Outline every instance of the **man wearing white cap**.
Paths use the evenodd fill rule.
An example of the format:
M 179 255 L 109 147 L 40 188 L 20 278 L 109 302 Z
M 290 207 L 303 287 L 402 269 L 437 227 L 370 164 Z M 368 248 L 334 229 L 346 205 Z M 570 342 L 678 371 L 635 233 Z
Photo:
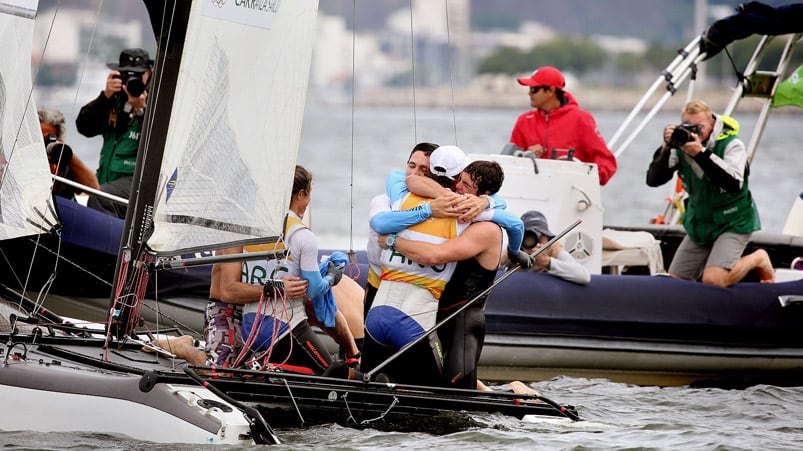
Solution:
M 456 267 L 456 262 L 439 265 L 424 265 L 416 263 L 396 251 L 393 247 L 397 234 L 388 236 L 381 258 L 382 272 L 379 288 L 366 318 L 366 338 L 361 365 L 362 371 L 369 371 L 399 349 L 420 336 L 435 324 L 439 298 Z M 430 383 L 439 377 L 442 356 L 432 359 L 430 350 L 425 345 L 411 350 L 388 367 L 388 372 L 396 382 L 411 383 Z M 400 237 L 432 243 L 441 243 L 459 235 L 470 225 L 458 222 L 456 218 L 436 218 L 432 217 L 422 222 L 411 225 L 398 233 Z M 451 186 L 468 161 L 463 152 L 454 146 L 441 146 L 433 151 L 430 157 L 430 168 L 436 181 L 443 186 Z M 393 210 L 411 210 L 431 200 L 413 193 L 408 193 L 401 197 L 391 194 Z M 411 367 L 409 363 L 418 361 L 418 365 Z M 425 365 L 426 360 L 433 361 L 432 365 Z
M 458 261 L 457 267 L 439 300 L 438 321 L 442 321 L 471 299 L 473 303 L 438 329 L 438 340 L 445 352 L 445 361 L 439 383 L 449 387 L 471 389 L 477 388 L 477 365 L 484 341 L 485 333 L 484 306 L 488 295 L 482 293 L 493 283 L 502 255 L 502 234 L 498 225 L 488 221 L 474 222 L 460 236 L 438 244 L 412 240 L 399 237 L 395 240 L 396 250 L 413 261 L 423 264 L 441 264 L 451 261 Z M 473 161 L 457 177 L 457 188 L 475 193 L 494 194 L 501 188 L 504 176 L 501 166 L 494 161 Z M 525 261 L 524 266 L 532 266 L 532 259 L 522 252 Z M 521 225 L 521 220 L 517 217 L 513 218 Z
M 518 84 L 528 87 L 530 104 L 533 109 L 519 116 L 511 135 L 510 142 L 519 148 L 532 151 L 538 158 L 575 158 L 581 161 L 597 165 L 601 185 L 605 185 L 617 170 L 616 158 L 608 148 L 598 129 L 593 116 L 588 112 L 580 108 L 574 97 L 565 90 L 565 80 L 563 75 L 556 67 L 544 66 L 535 70 L 529 78 L 517 78 Z

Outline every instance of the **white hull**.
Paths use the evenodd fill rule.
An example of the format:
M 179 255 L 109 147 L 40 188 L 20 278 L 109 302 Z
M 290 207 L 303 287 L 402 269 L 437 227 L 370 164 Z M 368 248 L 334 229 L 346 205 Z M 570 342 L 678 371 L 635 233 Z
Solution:
M 45 362 L 45 359 L 26 362 L 12 360 L 0 368 L 0 396 L 7 407 L 0 412 L 0 424 L 4 431 L 25 430 L 44 432 L 71 432 L 82 431 L 123 435 L 139 440 L 166 443 L 222 444 L 251 445 L 248 422 L 240 411 L 227 404 L 209 391 L 198 386 L 157 384 L 148 392 L 140 390 L 140 377 L 133 375 L 123 375 Z

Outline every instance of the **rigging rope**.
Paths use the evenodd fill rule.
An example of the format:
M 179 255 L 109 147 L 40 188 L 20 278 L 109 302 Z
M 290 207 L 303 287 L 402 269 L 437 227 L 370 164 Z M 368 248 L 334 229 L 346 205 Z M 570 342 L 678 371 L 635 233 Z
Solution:
M 350 166 L 349 197 L 350 202 L 349 209 L 350 213 L 349 232 L 349 260 L 355 255 L 353 239 L 354 233 L 354 160 L 355 137 L 356 81 L 356 34 L 357 30 L 356 17 L 356 0 L 353 0 L 352 15 L 352 49 L 351 104 L 351 143 Z
M 52 285 L 55 280 L 61 247 L 61 233 L 57 233 L 58 237 L 58 247 L 53 269 L 50 276 L 40 289 L 35 304 L 34 312 L 41 309 Z M 34 263 L 41 238 L 41 234 L 37 234 L 34 246 L 24 284 L 21 284 L 21 291 L 18 305 L 22 310 L 23 300 L 32 276 L 33 275 Z M 61 3 L 59 0 L 54 11 L 41 53 L 43 58 L 52 34 L 54 24 L 60 8 Z M 34 92 L 37 86 L 38 74 L 41 69 L 41 63 L 33 74 L 31 89 L 26 100 L 25 113 L 31 106 Z M 40 230 L 45 232 L 53 230 L 53 224 L 48 224 L 50 227 L 44 227 L 46 220 L 44 214 L 39 213 L 39 221 L 35 224 Z M 26 121 L 22 120 L 16 134 L 16 138 L 13 145 L 8 159 L 11 160 L 20 134 Z M 0 187 L 5 179 L 5 171 L 0 176 Z M 50 197 L 52 198 L 54 184 L 50 184 Z M 52 209 L 52 205 L 48 204 L 50 210 L 58 220 L 58 217 Z M 61 154 L 60 154 L 57 168 L 61 163 Z M 14 278 L 19 279 L 15 273 Z
M 449 17 L 448 0 L 444 0 L 446 17 L 447 45 L 447 56 L 449 67 L 450 86 L 451 104 L 452 117 L 453 121 L 454 140 L 454 144 L 458 146 L 455 106 L 454 83 L 454 69 L 452 63 L 452 49 L 450 35 L 451 37 L 449 22 Z
M 415 44 L 413 18 L 413 0 L 410 0 L 410 27 L 411 49 L 411 62 L 412 84 L 413 106 L 413 119 L 414 139 L 413 143 L 419 142 L 417 132 L 417 113 L 416 90 Z

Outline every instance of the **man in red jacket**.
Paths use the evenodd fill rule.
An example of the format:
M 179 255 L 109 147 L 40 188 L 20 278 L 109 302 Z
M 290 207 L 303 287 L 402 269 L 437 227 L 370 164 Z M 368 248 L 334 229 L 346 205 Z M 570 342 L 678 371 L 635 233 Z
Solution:
M 564 90 L 565 80 L 559 69 L 549 66 L 545 66 L 535 70 L 529 78 L 518 78 L 518 83 L 529 88 L 530 104 L 534 109 L 519 116 L 511 135 L 510 142 L 522 149 L 531 151 L 539 158 L 571 158 L 597 165 L 601 185 L 605 185 L 617 169 L 616 159 L 600 134 L 593 116 L 588 112 L 580 108 L 574 97 Z

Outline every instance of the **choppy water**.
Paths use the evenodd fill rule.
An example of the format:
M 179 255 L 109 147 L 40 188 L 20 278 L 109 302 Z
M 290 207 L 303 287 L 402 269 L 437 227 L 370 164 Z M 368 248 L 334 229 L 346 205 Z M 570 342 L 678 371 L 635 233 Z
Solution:
M 277 430 L 284 444 L 271 449 L 458 449 L 463 450 L 486 449 L 656 449 L 689 450 L 696 449 L 759 450 L 800 449 L 803 445 L 803 387 L 785 388 L 770 386 L 757 386 L 742 390 L 640 387 L 612 383 L 602 380 L 560 378 L 532 385 L 551 399 L 576 405 L 584 421 L 567 424 L 530 424 L 499 416 L 476 417 L 491 426 L 443 436 L 421 434 L 380 432 L 371 429 L 361 430 L 332 425 L 301 429 Z M 104 434 L 79 433 L 61 434 L 36 434 L 28 432 L 0 433 L 0 445 L 4 449 L 62 449 L 189 450 L 214 448 L 210 446 L 152 444 Z M 265 448 L 260 446 L 242 447 L 219 446 L 214 449 L 250 449 Z
M 561 403 L 576 405 L 585 422 L 568 425 L 523 424 L 509 418 L 493 417 L 479 418 L 492 426 L 445 436 L 381 432 L 332 426 L 278 432 L 286 444 L 278 449 L 434 449 L 798 449 L 803 448 L 803 387 L 788 388 L 758 386 L 743 390 L 637 387 L 597 380 L 561 378 L 532 385 L 546 396 Z M 311 225 L 324 246 L 361 248 L 366 243 L 368 200 L 382 189 L 384 176 L 389 170 L 402 167 L 414 142 L 426 140 L 442 144 L 456 143 L 469 153 L 496 153 L 506 141 L 518 111 L 418 109 L 413 116 L 413 108 L 356 108 L 353 127 L 350 107 L 315 105 L 315 99 L 309 99 L 298 163 L 307 166 L 315 176 Z M 764 134 L 763 143 L 754 161 L 750 182 L 766 231 L 781 232 L 789 207 L 803 189 L 801 115 L 774 117 Z M 644 224 L 663 209 L 663 200 L 672 187 L 649 188 L 644 185 L 644 175 L 663 126 L 677 121 L 676 113 L 660 114 L 619 160 L 619 171 L 603 190 L 606 224 Z M 16 432 L 0 434 L 0 445 L 5 449 L 200 449 L 196 446 L 156 445 L 102 434 L 80 433 L 69 434 Z M 66 139 L 90 166 L 96 164 L 100 140 L 83 140 L 72 131 Z M 626 113 L 605 113 L 596 115 L 602 135 L 609 139 Z M 739 116 L 747 130 L 751 130 L 755 115 Z

